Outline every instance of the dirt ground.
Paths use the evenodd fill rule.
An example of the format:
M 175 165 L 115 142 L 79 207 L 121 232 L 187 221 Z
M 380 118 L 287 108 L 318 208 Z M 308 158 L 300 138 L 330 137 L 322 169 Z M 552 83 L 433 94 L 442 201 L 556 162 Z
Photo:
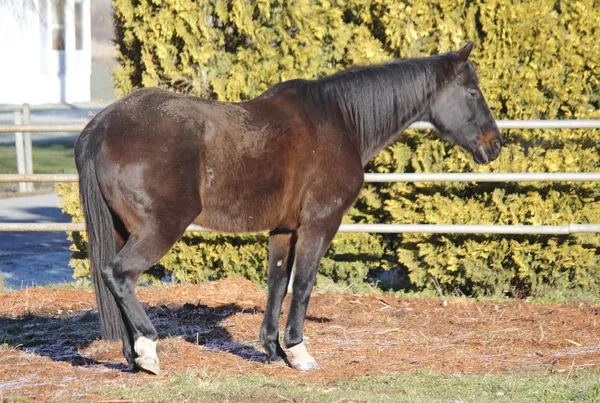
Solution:
M 322 369 L 309 372 L 298 372 L 282 365 L 265 365 L 263 351 L 258 341 L 258 334 L 266 301 L 265 291 L 258 289 L 249 281 L 237 278 L 219 281 L 197 286 L 169 286 L 158 289 L 137 289 L 160 335 L 159 354 L 164 378 L 172 377 L 193 368 L 210 373 L 227 375 L 260 374 L 277 379 L 318 382 L 370 375 L 394 374 L 421 369 L 443 373 L 482 374 L 519 370 L 547 372 L 554 371 L 572 371 L 597 365 L 600 360 L 599 306 L 583 304 L 567 306 L 521 302 L 478 302 L 454 299 L 445 307 L 439 299 L 403 298 L 380 294 L 358 295 L 317 292 L 313 294 L 305 329 L 306 343 Z M 93 395 L 100 387 L 137 386 L 156 381 L 157 377 L 132 371 L 122 358 L 120 342 L 100 341 L 96 320 L 94 295 L 89 291 L 34 288 L 0 295 L 0 344 L 7 343 L 0 352 L 0 391 L 4 397 L 28 396 L 37 400 L 74 398 Z M 285 311 L 280 326 L 283 330 Z

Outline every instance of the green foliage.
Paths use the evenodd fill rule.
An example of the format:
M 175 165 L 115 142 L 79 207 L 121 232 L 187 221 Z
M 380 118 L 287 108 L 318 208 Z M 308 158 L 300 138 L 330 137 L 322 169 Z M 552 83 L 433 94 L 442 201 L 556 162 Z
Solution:
M 234 274 L 243 276 L 255 282 L 262 282 L 266 280 L 268 265 L 268 258 L 266 236 L 251 236 L 237 237 L 199 233 L 186 233 L 183 238 L 176 243 L 170 252 L 160 261 L 177 281 L 193 283 L 200 282 L 210 279 L 218 279 Z
M 600 4 L 594 0 L 567 1 L 559 0 L 508 2 L 501 0 L 408 0 L 400 2 L 355 0 L 274 2 L 267 1 L 113 0 L 120 65 L 113 75 L 120 95 L 142 86 L 157 86 L 213 99 L 235 101 L 251 99 L 278 82 L 293 78 L 313 78 L 327 75 L 351 65 L 376 63 L 396 57 L 422 56 L 459 48 L 469 39 L 476 43 L 471 59 L 478 67 L 481 87 L 497 119 L 600 119 Z M 436 281 L 447 291 L 457 290 L 474 295 L 538 295 L 549 289 L 599 288 L 599 235 L 561 236 L 480 236 L 413 234 L 396 235 L 338 234 L 322 264 L 320 274 L 340 282 L 358 283 L 374 270 L 396 269 L 408 276 L 414 289 L 432 288 Z M 535 183 L 519 184 L 419 183 L 415 184 L 368 184 L 343 222 L 370 223 L 555 224 L 600 222 L 600 183 Z M 367 169 L 376 172 L 555 172 L 598 171 L 600 167 L 600 131 L 582 130 L 510 130 L 503 133 L 506 143 L 500 158 L 490 165 L 476 166 L 467 153 L 438 139 L 433 133 L 408 132 L 374 159 Z M 264 281 L 268 267 L 265 236 L 235 237 L 211 234 L 187 234 L 161 262 L 176 280 L 194 282 L 239 273 L 255 281 Z M 73 234 L 75 277 L 86 276 L 85 235 Z M 60 187 L 66 212 L 81 220 L 74 187 Z

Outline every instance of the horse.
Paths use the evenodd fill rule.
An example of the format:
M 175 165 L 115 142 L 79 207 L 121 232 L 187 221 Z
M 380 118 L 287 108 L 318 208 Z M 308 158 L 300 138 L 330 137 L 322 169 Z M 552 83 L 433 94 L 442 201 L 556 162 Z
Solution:
M 320 368 L 303 343 L 303 327 L 318 267 L 341 223 L 342 217 L 356 200 L 364 181 L 364 167 L 374 156 L 416 120 L 429 121 L 443 137 L 470 152 L 475 162 L 483 165 L 497 158 L 504 142 L 479 86 L 474 66 L 468 59 L 474 45 L 470 41 L 461 49 L 427 57 L 400 59 L 377 65 L 353 67 L 337 74 L 313 80 L 296 79 L 276 84 L 255 99 L 237 103 L 215 101 L 153 88 L 137 89 L 103 109 L 85 127 L 75 143 L 75 156 L 88 240 L 88 249 L 103 339 L 122 339 L 124 356 L 135 368 L 158 375 L 160 369 L 156 348 L 158 335 L 134 292 L 139 275 L 160 260 L 191 223 L 226 233 L 269 231 L 267 306 L 260 329 L 260 341 L 266 352 L 266 363 L 281 361 L 300 371 Z M 277 320 L 293 272 L 293 294 L 281 347 Z

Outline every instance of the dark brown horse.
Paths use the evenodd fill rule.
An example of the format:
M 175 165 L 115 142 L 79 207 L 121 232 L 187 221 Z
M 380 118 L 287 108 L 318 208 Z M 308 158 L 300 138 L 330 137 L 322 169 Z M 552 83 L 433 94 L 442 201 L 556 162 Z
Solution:
M 216 102 L 154 89 L 136 90 L 103 110 L 86 126 L 74 146 L 89 240 L 89 249 L 103 338 L 123 340 L 124 356 L 134 366 L 156 374 L 159 370 L 156 348 L 157 332 L 133 292 L 139 275 L 158 261 L 193 222 L 223 232 L 270 231 L 269 252 L 268 301 L 259 336 L 269 361 L 285 359 L 294 368 L 305 370 L 319 367 L 303 345 L 303 326 L 318 267 L 347 210 L 352 206 L 363 184 L 363 167 L 372 157 L 418 119 L 430 122 L 446 137 L 471 152 L 476 163 L 486 163 L 498 157 L 502 144 L 501 136 L 478 85 L 477 76 L 468 58 L 473 46 L 471 42 L 458 51 L 424 58 L 397 60 L 387 64 L 357 68 L 315 81 L 295 80 L 279 83 L 252 101 L 237 103 Z M 294 263 L 293 295 L 283 340 L 290 356 L 289 361 L 279 342 L 278 321 Z

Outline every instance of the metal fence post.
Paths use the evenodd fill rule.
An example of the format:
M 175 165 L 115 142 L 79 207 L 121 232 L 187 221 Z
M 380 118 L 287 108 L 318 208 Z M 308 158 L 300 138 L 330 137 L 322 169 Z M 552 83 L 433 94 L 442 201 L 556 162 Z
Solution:
M 17 168 L 18 174 L 26 174 L 25 161 L 24 147 L 23 138 L 23 132 L 15 132 L 15 145 L 17 161 Z M 15 115 L 14 120 L 17 125 L 22 124 L 22 113 L 20 109 L 14 111 Z M 19 192 L 27 192 L 27 184 L 24 182 L 19 182 Z
M 27 174 L 33 174 L 33 166 L 32 147 L 31 132 L 25 132 L 23 136 L 24 144 L 25 169 Z M 23 123 L 29 125 L 31 118 L 31 112 L 30 105 L 26 102 L 23 106 Z M 34 189 L 34 185 L 29 181 L 26 185 L 27 191 L 32 192 Z

